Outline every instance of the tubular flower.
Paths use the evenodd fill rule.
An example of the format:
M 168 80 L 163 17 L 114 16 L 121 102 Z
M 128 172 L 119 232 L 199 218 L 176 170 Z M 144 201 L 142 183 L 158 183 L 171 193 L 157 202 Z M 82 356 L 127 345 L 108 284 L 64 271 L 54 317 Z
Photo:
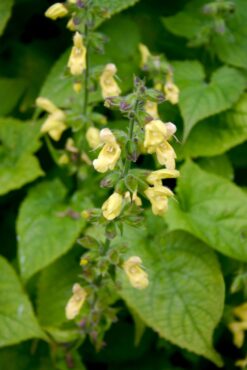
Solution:
M 179 177 L 180 174 L 178 170 L 172 169 L 173 170 L 167 169 L 159 169 L 161 170 L 154 171 L 150 173 L 146 180 L 147 180 L 148 183 L 152 185 L 162 185 L 162 180 L 165 179 L 171 178 L 175 178 Z
M 121 212 L 123 200 L 123 196 L 116 192 L 114 192 L 104 203 L 102 206 L 102 208 L 103 216 L 108 220 L 112 220 L 119 216 L 119 215 Z
M 61 3 L 55 3 L 46 10 L 45 15 L 47 17 L 53 20 L 57 20 L 56 19 L 65 17 L 68 13 L 68 9 Z
M 247 357 L 243 359 L 241 359 L 236 361 L 235 364 L 236 366 L 244 369 L 247 367 Z
M 144 108 L 147 114 L 148 113 L 154 120 L 158 120 L 159 119 L 158 108 L 158 104 L 154 102 L 150 101 L 147 101 L 144 107 Z
M 172 104 L 174 105 L 178 103 L 179 101 L 179 94 L 180 92 L 178 87 L 177 87 L 173 82 L 167 81 L 164 87 L 164 91 L 166 99 Z
M 233 336 L 233 341 L 234 345 L 238 348 L 240 348 L 243 346 L 244 340 L 244 333 L 246 329 L 247 331 L 247 323 L 246 321 L 240 322 L 242 321 L 234 321 L 228 325 L 229 330 L 232 332 Z
M 100 139 L 100 132 L 97 128 L 93 127 L 91 127 L 87 130 L 86 135 L 86 139 L 90 147 L 90 148 L 95 149 L 99 146 L 101 142 Z
M 43 124 L 41 128 L 41 132 L 44 133 L 48 133 L 51 137 L 53 140 L 58 141 L 61 137 L 62 133 L 66 130 L 67 126 L 66 127 L 65 121 L 66 117 L 64 112 L 55 106 L 52 102 L 45 98 L 41 97 L 39 97 L 36 101 L 36 105 L 49 113 L 48 117 L 47 118 Z
M 73 294 L 71 298 L 69 300 L 66 306 L 66 308 L 65 310 L 67 319 L 70 320 L 74 319 L 79 313 L 82 307 L 85 302 L 87 295 L 87 293 L 85 289 L 81 287 L 77 282 L 75 285 L 74 283 L 72 290 Z
M 104 145 L 102 149 L 99 154 L 98 158 L 93 161 L 93 165 L 96 170 L 97 171 L 103 173 L 108 171 L 109 170 L 113 170 L 121 154 L 121 149 L 114 136 L 110 130 L 108 129 L 104 129 L 100 131 L 100 138 Z
M 168 198 L 172 196 L 173 196 L 173 192 L 168 188 L 161 185 L 155 185 L 154 187 L 150 187 L 144 191 L 145 194 L 150 201 L 152 206 L 152 211 L 154 215 L 158 215 L 161 216 L 167 211 L 168 207 Z
M 107 64 L 104 69 L 100 77 L 100 84 L 103 98 L 105 99 L 108 97 L 115 96 L 119 96 L 121 92 L 121 91 L 117 83 L 114 78 L 115 75 L 117 71 L 115 64 Z
M 66 28 L 73 32 L 77 31 L 76 30 L 76 26 L 73 20 L 73 18 L 71 18 L 68 22 L 66 27 L 68 27 Z
M 130 283 L 134 288 L 139 289 L 145 289 L 149 285 L 148 276 L 146 272 L 142 269 L 141 264 L 142 266 L 142 261 L 140 257 L 136 256 L 133 256 L 123 263 L 123 268 L 128 278 Z
M 77 75 L 81 75 L 86 68 L 86 55 L 87 51 L 85 45 L 84 47 L 82 35 L 78 32 L 76 32 L 73 38 L 73 41 L 74 45 L 72 48 L 72 50 L 69 58 L 68 65 L 71 74 L 77 76 Z
M 176 127 L 172 122 L 164 123 L 159 120 L 153 120 L 145 126 L 145 132 L 144 147 L 148 153 L 153 154 L 151 153 L 156 153 L 158 162 L 162 165 L 165 165 L 169 170 L 175 169 L 175 163 L 176 155 L 174 150 L 167 140 L 176 132 Z
M 149 58 L 151 55 L 150 51 L 149 50 L 146 45 L 140 43 L 139 45 L 139 49 L 141 56 L 141 62 L 140 67 L 143 68 L 144 68 L 147 63 Z

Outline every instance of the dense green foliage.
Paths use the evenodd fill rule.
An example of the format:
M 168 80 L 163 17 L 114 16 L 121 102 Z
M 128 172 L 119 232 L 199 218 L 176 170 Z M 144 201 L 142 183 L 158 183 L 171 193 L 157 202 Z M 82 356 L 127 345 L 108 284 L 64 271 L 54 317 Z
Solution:
M 175 105 L 166 102 L 159 107 L 160 118 L 165 122 L 172 121 L 178 128 L 174 142 L 180 173 L 178 180 L 169 180 L 176 197 L 170 200 L 167 214 L 161 217 L 154 216 L 148 208 L 141 226 L 125 225 L 122 234 L 113 241 L 114 245 L 128 245 L 127 256 L 137 255 L 141 257 L 149 277 L 149 287 L 145 290 L 135 290 L 129 283 L 123 271 L 119 268 L 115 277 L 117 284 L 110 284 L 102 290 L 102 300 L 117 312 L 118 322 L 108 326 L 104 341 L 106 346 L 97 352 L 79 325 L 65 318 L 65 306 L 71 295 L 71 288 L 81 274 L 79 263 L 83 251 L 79 239 L 84 233 L 101 238 L 101 229 L 87 224 L 79 213 L 93 206 L 101 207 L 109 192 L 98 185 L 103 177 L 88 166 L 75 160 L 72 167 L 62 166 L 58 159 L 65 153 L 65 143 L 71 132 L 77 137 L 82 121 L 82 104 L 75 99 L 76 94 L 72 89 L 73 79 L 68 73 L 66 66 L 72 42 L 71 32 L 67 30 L 63 19 L 53 22 L 43 14 L 53 1 L 0 0 L 0 200 L 1 212 L 0 235 L 0 369 L 17 370 L 62 370 L 69 369 L 148 370 L 215 369 L 222 366 L 226 369 L 236 369 L 236 360 L 246 358 L 247 342 L 236 348 L 228 324 L 234 321 L 233 308 L 247 301 L 247 175 L 247 9 L 246 0 L 223 1 L 193 0 L 172 1 L 166 0 L 92 0 L 109 11 L 104 23 L 101 18 L 96 20 L 97 29 L 108 37 L 104 53 L 90 55 L 92 70 L 99 76 L 98 67 L 113 62 L 118 66 L 119 84 L 123 93 L 131 92 L 134 74 L 146 78 L 151 88 L 153 82 L 140 67 L 139 43 L 146 44 L 153 55 L 163 55 L 173 68 L 174 80 L 180 91 L 179 104 Z M 35 107 L 35 99 L 39 96 L 46 97 L 63 109 L 73 108 L 73 115 L 69 116 L 70 130 L 65 132 L 59 142 L 54 142 L 40 131 L 44 118 Z M 126 123 L 117 112 L 106 110 L 99 88 L 95 87 L 90 95 L 89 101 L 99 114 L 91 117 L 97 122 L 104 114 L 108 120 L 108 127 L 119 129 Z M 139 157 L 138 167 L 152 169 L 155 164 L 151 157 Z M 218 13 L 213 9 L 220 2 L 226 7 Z

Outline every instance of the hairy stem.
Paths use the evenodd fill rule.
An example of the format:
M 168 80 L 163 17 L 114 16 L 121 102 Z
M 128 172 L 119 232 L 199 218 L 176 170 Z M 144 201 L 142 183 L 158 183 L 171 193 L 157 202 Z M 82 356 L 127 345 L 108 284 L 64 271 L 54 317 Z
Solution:
M 88 26 L 86 22 L 85 27 L 84 35 L 87 51 L 86 56 L 86 68 L 84 76 L 84 99 L 83 110 L 83 114 L 86 115 L 87 113 L 88 102 L 89 94 L 88 88 L 89 82 L 89 76 L 90 76 L 89 72 L 90 68 L 89 61 L 89 53 L 90 49 L 88 39 Z
M 129 124 L 129 141 L 131 142 L 133 139 L 134 128 L 135 122 L 135 116 L 138 105 L 138 99 L 137 97 L 134 108 L 134 113 L 132 118 L 130 119 Z M 127 155 L 125 161 L 124 165 L 123 176 L 123 177 L 126 176 L 131 166 L 131 160 L 130 160 Z

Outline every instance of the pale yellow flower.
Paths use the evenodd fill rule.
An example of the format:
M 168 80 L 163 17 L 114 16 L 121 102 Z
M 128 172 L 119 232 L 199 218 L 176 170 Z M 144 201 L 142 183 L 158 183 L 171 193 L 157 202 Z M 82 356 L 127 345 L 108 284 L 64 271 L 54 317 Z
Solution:
M 156 102 L 148 101 L 147 101 L 144 107 L 145 110 L 154 120 L 159 119 L 158 108 L 158 104 Z
M 86 48 L 83 43 L 83 39 L 82 35 L 78 32 L 76 32 L 73 38 L 73 41 L 74 45 L 71 52 L 68 63 L 68 66 L 72 75 L 81 75 L 86 68 L 86 55 L 87 51 Z
M 63 154 L 59 157 L 58 162 L 61 166 L 65 165 L 69 163 L 69 159 L 68 155 L 64 153 L 65 154 Z
M 91 127 L 87 130 L 86 135 L 86 139 L 90 147 L 90 148 L 95 149 L 99 147 L 101 141 L 100 140 L 100 132 L 97 128 L 93 127 Z
M 72 153 L 77 154 L 79 150 L 78 149 L 75 145 L 75 143 L 73 139 L 74 138 L 68 138 L 66 141 L 65 146 L 66 150 Z
M 152 206 L 152 211 L 154 215 L 158 215 L 161 216 L 167 211 L 168 207 L 168 198 L 172 196 L 173 196 L 173 192 L 168 188 L 161 185 L 155 185 L 154 187 L 150 187 L 144 191 L 145 194 L 150 201 Z
M 240 320 L 245 321 L 247 322 L 247 302 L 244 303 L 234 308 L 233 312 L 235 316 L 239 318 Z
M 73 294 L 71 298 L 69 300 L 66 306 L 65 313 L 66 311 L 66 318 L 69 320 L 71 320 L 75 318 L 79 313 L 82 307 L 85 302 L 87 295 L 87 293 L 85 289 L 81 287 L 77 282 L 73 287 L 72 290 Z
M 175 105 L 176 104 L 179 102 L 179 92 L 180 94 L 179 88 L 172 82 L 170 81 L 166 82 L 166 83 L 164 87 L 165 98 L 170 102 Z
M 164 123 L 160 120 L 152 120 L 151 122 L 145 125 L 145 133 L 144 146 L 150 154 L 154 152 L 156 147 L 159 145 L 166 139 L 167 135 L 167 129 L 165 123 Z
M 170 144 L 166 141 L 163 142 L 163 143 L 156 147 L 156 150 L 155 150 L 157 157 L 158 162 L 162 165 L 165 165 L 167 169 L 172 170 L 174 170 L 176 165 L 175 161 L 176 159 L 176 154 L 174 150 Z
M 159 169 L 161 170 L 154 171 L 149 174 L 146 180 L 147 180 L 148 183 L 152 185 L 156 185 L 157 184 L 162 185 L 162 180 L 164 179 L 175 178 L 179 177 L 180 174 L 178 170 L 172 169 Z
M 134 288 L 139 289 L 146 289 L 149 284 L 148 276 L 146 272 L 142 269 L 142 261 L 140 257 L 136 256 L 133 256 L 123 263 L 123 268 L 128 278 L 130 283 Z
M 119 215 L 121 212 L 123 200 L 123 196 L 116 192 L 114 192 L 104 203 L 102 206 L 102 212 L 104 217 L 108 220 L 112 220 L 119 216 Z
M 228 326 L 229 330 L 232 332 L 233 336 L 233 341 L 234 345 L 238 348 L 240 348 L 243 346 L 244 340 L 244 333 L 246 329 L 247 331 L 247 322 L 243 321 L 233 321 L 235 322 L 231 322 Z
M 76 27 L 74 21 L 73 20 L 73 16 L 68 22 L 66 26 L 67 28 L 68 29 L 73 32 L 77 31 L 76 30 Z
M 137 191 L 136 191 L 133 193 L 132 200 L 137 206 L 141 206 L 142 205 L 142 201 L 140 197 L 137 195 Z
M 141 54 L 141 62 L 140 67 L 142 68 L 147 64 L 148 60 L 151 55 L 151 54 L 149 50 L 146 45 L 140 43 L 139 46 L 139 50 Z
M 103 173 L 109 170 L 113 170 L 116 164 L 120 157 L 121 153 L 121 149 L 114 136 L 110 130 L 108 129 L 104 129 L 100 131 L 100 136 L 101 142 L 105 143 L 98 156 L 98 158 L 93 161 L 93 165 L 96 170 L 97 171 Z
M 103 98 L 105 99 L 108 97 L 115 96 L 119 96 L 121 92 L 121 91 L 117 83 L 114 78 L 115 74 L 117 73 L 117 69 L 115 65 L 113 64 L 107 64 L 104 69 L 100 77 L 100 84 Z
M 51 137 L 53 140 L 57 141 L 61 138 L 62 134 L 67 128 L 67 127 L 64 122 L 66 117 L 63 111 L 56 109 L 58 110 L 53 113 L 49 114 L 48 118 L 46 119 L 41 128 L 41 132 L 44 133 L 48 133 Z
M 38 97 L 36 100 L 36 106 L 44 110 L 49 113 L 53 113 L 59 109 L 48 99 L 43 97 Z
M 46 10 L 45 15 L 47 17 L 53 20 L 55 20 L 59 18 L 65 17 L 68 13 L 68 9 L 61 3 L 55 3 Z

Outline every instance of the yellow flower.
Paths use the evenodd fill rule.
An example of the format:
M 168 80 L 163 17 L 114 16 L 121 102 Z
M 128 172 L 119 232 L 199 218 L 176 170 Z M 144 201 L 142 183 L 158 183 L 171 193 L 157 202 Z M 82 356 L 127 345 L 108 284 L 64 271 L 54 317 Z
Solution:
M 57 141 L 61 138 L 62 134 L 66 129 L 67 127 L 64 122 L 65 120 L 65 114 L 60 110 L 58 108 L 55 112 L 50 114 L 43 124 L 41 128 L 41 132 L 44 133 L 48 133 L 51 137 L 53 140 Z
M 63 166 L 64 165 L 68 164 L 69 162 L 69 158 L 67 154 L 63 154 L 59 157 L 58 162 L 59 164 Z
M 49 100 L 45 98 L 41 97 L 40 97 L 36 99 L 36 105 L 44 110 L 49 113 L 48 117 L 47 118 L 43 124 L 41 128 L 41 132 L 44 133 L 48 133 L 55 141 L 59 140 L 62 134 L 67 127 L 65 124 L 65 121 L 66 117 L 63 111 L 58 108 Z
M 93 161 L 93 165 L 96 170 L 97 171 L 103 173 L 109 170 L 113 170 L 121 154 L 121 149 L 114 136 L 110 130 L 108 129 L 104 129 L 100 131 L 100 138 L 104 145 L 102 149 L 99 154 L 98 158 Z
M 243 321 L 244 322 L 238 321 L 237 321 L 230 323 L 228 326 L 229 330 L 232 332 L 233 336 L 233 341 L 234 345 L 238 348 L 240 348 L 243 346 L 244 340 L 244 331 L 247 330 L 247 322 Z
M 172 103 L 170 104 L 177 104 L 179 100 L 179 93 L 180 93 L 179 89 L 173 82 L 169 81 L 165 83 L 164 90 L 164 91 L 166 99 Z
M 75 145 L 75 143 L 73 139 L 72 138 L 68 138 L 66 141 L 65 145 L 65 149 L 70 152 L 76 154 L 80 151 L 78 149 Z
M 133 256 L 123 263 L 123 268 L 128 278 L 130 283 L 134 288 L 139 289 L 145 289 L 149 285 L 148 276 L 146 272 L 142 269 L 141 264 L 142 266 L 142 261 L 140 257 L 136 256 Z
M 49 113 L 53 113 L 59 109 L 48 99 L 43 97 L 38 97 L 36 100 L 36 106 L 44 110 Z
M 151 122 L 145 125 L 145 133 L 144 146 L 150 154 L 154 152 L 156 147 L 159 145 L 166 139 L 167 135 L 167 129 L 165 123 L 164 123 L 160 120 L 152 120 Z
M 148 60 L 151 55 L 151 54 L 149 50 L 145 45 L 140 43 L 139 46 L 139 50 L 141 54 L 141 62 L 140 66 L 141 68 L 145 67 L 146 63 L 147 65 Z
M 76 27 L 74 21 L 73 20 L 73 16 L 68 22 L 66 27 L 68 27 L 66 28 L 73 32 L 77 31 L 76 30 Z
M 102 206 L 102 208 L 103 216 L 108 220 L 112 220 L 119 216 L 119 215 L 121 212 L 123 200 L 123 196 L 118 193 L 114 192 L 104 203 Z
M 68 10 L 63 4 L 59 3 L 55 3 L 46 10 L 45 15 L 47 17 L 53 20 L 56 20 L 57 18 L 61 18 L 67 15 L 68 14 Z
M 176 165 L 175 161 L 176 157 L 176 154 L 174 150 L 170 144 L 166 141 L 163 142 L 163 143 L 158 146 L 157 145 L 156 152 L 158 162 L 162 165 L 165 165 L 167 169 L 172 170 L 174 170 Z
M 114 78 L 115 74 L 116 74 L 117 70 L 116 66 L 113 64 L 107 64 L 104 69 L 100 77 L 100 84 L 102 91 L 102 95 L 104 99 L 111 96 L 119 96 L 121 92 L 120 88 L 119 87 Z
M 152 185 L 156 185 L 157 184 L 162 185 L 162 181 L 163 179 L 174 178 L 178 177 L 180 175 L 179 171 L 178 171 L 174 169 L 162 169 L 155 171 L 151 172 L 147 178 L 147 182 Z
M 93 127 L 91 127 L 87 130 L 86 134 L 86 138 L 88 143 L 90 147 L 90 148 L 95 149 L 100 146 L 100 132 L 97 128 Z
M 132 200 L 137 206 L 141 206 L 142 205 L 142 201 L 140 197 L 137 195 L 137 191 L 136 191 L 133 193 Z
M 247 321 L 247 302 L 244 303 L 234 308 L 233 312 L 235 316 L 239 318 L 239 319 L 243 321 Z
M 75 318 L 79 313 L 82 307 L 85 302 L 87 295 L 87 293 L 85 289 L 81 287 L 77 282 L 73 287 L 72 290 L 73 294 L 71 298 L 69 300 L 66 306 L 65 313 L 66 311 L 66 318 L 69 320 L 71 320 Z
M 71 52 L 68 63 L 68 66 L 72 75 L 81 75 L 86 68 L 86 55 L 87 51 L 85 45 L 84 47 L 82 35 L 78 32 L 76 32 L 73 38 L 73 41 L 74 45 Z
M 150 201 L 152 206 L 152 211 L 154 215 L 159 215 L 161 216 L 167 211 L 168 207 L 168 197 L 174 196 L 173 195 L 172 191 L 168 188 L 161 185 L 155 185 L 154 187 L 150 187 L 144 191 L 145 194 Z
M 147 101 L 144 107 L 145 111 L 155 120 L 157 119 L 157 120 L 159 119 L 158 108 L 158 104 L 154 102 L 150 101 Z
M 241 359 L 236 361 L 235 364 L 236 366 L 244 369 L 247 367 L 247 357 L 243 359 Z

